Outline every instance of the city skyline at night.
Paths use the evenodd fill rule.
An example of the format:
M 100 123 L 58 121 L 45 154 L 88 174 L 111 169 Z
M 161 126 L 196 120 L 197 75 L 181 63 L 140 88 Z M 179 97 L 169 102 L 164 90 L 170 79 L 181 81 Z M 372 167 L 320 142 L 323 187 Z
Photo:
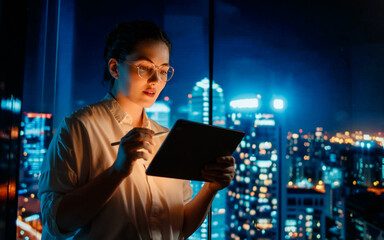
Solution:
M 212 207 L 211 239 L 300 240 L 384 240 L 384 74 L 384 6 L 382 0 L 360 1 L 284 1 L 274 0 L 268 1 L 198 0 L 194 1 L 154 0 L 139 2 L 112 0 L 107 2 L 86 0 L 53 1 L 41 0 L 16 4 L 13 12 L 8 6 L 12 1 L 4 2 L 2 10 L 3 16 L 5 59 L 7 70 L 1 83 L 1 113 L 13 124 L 1 129 L 2 152 L 1 167 L 1 192 L 8 199 L 1 213 L 0 231 L 15 233 L 18 240 L 40 240 L 42 227 L 37 187 L 40 165 L 52 136 L 59 127 L 62 120 L 76 110 L 100 100 L 110 91 L 110 87 L 102 84 L 106 63 L 104 56 L 105 37 L 117 23 L 141 19 L 152 21 L 165 31 L 172 44 L 168 62 L 175 70 L 173 77 L 165 86 L 152 108 L 146 109 L 147 115 L 161 125 L 171 129 L 177 119 L 187 119 L 198 122 L 245 131 L 247 136 L 234 152 L 236 163 L 236 175 L 231 185 L 218 193 Z M 208 221 L 206 220 L 189 240 L 206 240 L 208 236 Z M 194 194 L 201 188 L 203 182 L 192 182 Z M 8 20 L 11 16 L 23 24 Z M 210 96 L 214 104 L 209 105 Z
M 269 109 L 261 106 L 262 101 L 270 98 L 256 94 L 256 98 L 236 98 L 230 102 L 229 106 L 224 106 L 224 89 L 217 85 L 216 90 L 220 97 L 215 100 L 217 111 L 214 111 L 216 122 L 225 127 L 245 131 L 246 135 L 234 154 L 236 161 L 237 171 L 234 181 L 227 189 L 220 192 L 213 205 L 213 239 L 251 239 L 255 238 L 278 239 L 278 234 L 283 234 L 286 239 L 324 239 L 323 236 L 332 234 L 342 239 L 345 231 L 345 198 L 342 198 L 341 186 L 350 186 L 350 193 L 354 192 L 353 187 L 366 188 L 367 192 L 382 193 L 384 188 L 384 156 L 383 151 L 384 133 L 368 134 L 361 131 L 337 133 L 333 135 L 328 133 L 322 127 L 317 127 L 314 132 L 305 133 L 300 129 L 297 133 L 289 131 L 279 136 L 281 115 L 283 111 L 273 115 L 274 106 L 280 107 L 285 104 L 279 101 L 276 105 L 268 105 Z M 189 116 L 198 116 L 192 119 L 203 123 L 208 102 L 206 79 L 202 79 L 195 84 L 201 88 L 195 88 L 185 99 L 189 108 Z M 170 128 L 176 116 L 183 115 L 175 112 L 171 105 L 172 100 L 166 97 L 147 110 L 149 116 Z M 26 113 L 24 134 L 40 136 L 41 131 L 48 131 L 48 138 L 40 141 L 45 144 L 50 135 L 50 124 L 31 124 L 40 119 L 51 119 L 51 114 Z M 42 163 L 40 156 L 37 162 L 34 157 L 30 160 L 23 160 L 21 176 L 33 176 L 29 182 L 22 181 L 23 189 L 36 188 L 38 165 Z M 290 163 L 286 174 L 290 178 L 282 181 L 278 177 L 279 151 L 282 138 L 287 138 L 286 153 L 285 159 Z M 21 200 L 20 215 L 34 200 L 36 189 L 32 192 L 25 190 L 26 197 L 20 192 L 22 199 L 28 199 L 29 205 Z M 207 219 L 190 239 L 207 239 Z M 31 221 L 41 228 L 38 208 L 28 214 L 23 213 L 24 219 Z M 285 184 L 287 188 L 286 196 L 280 198 L 286 205 L 283 212 L 278 216 L 283 206 L 279 201 L 279 184 Z M 43 154 L 47 151 L 38 144 L 31 145 L 25 138 L 25 148 L 35 147 L 29 152 Z M 202 187 L 202 182 L 193 182 L 192 185 L 195 193 Z M 19 228 L 26 227 L 29 223 L 19 218 Z M 307 189 L 307 192 L 299 192 L 289 189 Z M 29 234 L 24 230 L 20 230 L 17 234 Z M 324 207 L 329 210 L 321 212 Z M 25 150 L 24 157 L 29 150 Z

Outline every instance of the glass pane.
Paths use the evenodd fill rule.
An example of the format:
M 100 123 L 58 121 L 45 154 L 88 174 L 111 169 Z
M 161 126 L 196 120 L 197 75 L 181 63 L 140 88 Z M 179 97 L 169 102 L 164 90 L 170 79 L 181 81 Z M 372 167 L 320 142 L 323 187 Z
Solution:
M 187 2 L 183 1 L 167 1 L 165 3 L 164 22 L 164 27 L 170 38 L 173 39 L 173 48 L 171 56 L 171 65 L 174 65 L 175 70 L 175 74 L 173 78 L 167 85 L 163 92 L 160 100 L 171 108 L 169 127 L 171 127 L 177 119 L 186 119 L 197 122 L 208 123 L 208 79 L 208 72 L 208 1 L 202 1 Z M 200 228 L 192 235 L 188 239 L 193 240 L 208 239 L 208 223 L 207 218 L 202 224 Z M 192 181 L 193 197 L 198 193 L 204 182 Z
M 38 187 L 38 180 L 40 173 L 40 167 L 52 137 L 53 131 L 53 114 L 55 110 L 55 87 L 57 75 L 55 73 L 57 34 L 57 13 L 58 6 L 56 2 L 38 1 L 33 2 L 29 1 L 26 55 L 23 96 L 23 110 L 20 134 L 21 141 L 20 158 L 19 183 L 18 190 L 17 229 L 16 233 L 17 239 L 41 239 L 42 227 L 40 208 L 40 202 L 37 197 Z
M 219 192 L 213 204 L 212 239 L 301 239 L 307 237 L 312 239 L 337 238 L 356 239 L 364 233 L 374 237 L 383 232 L 378 228 L 363 228 L 372 223 L 363 216 L 365 211 L 352 208 L 372 202 L 379 204 L 378 195 L 383 192 L 384 184 L 383 121 L 383 77 L 384 35 L 381 29 L 383 20 L 382 7 L 375 1 L 368 3 L 353 3 L 345 1 L 334 3 L 316 3 L 232 1 L 220 0 L 215 2 L 215 59 L 213 93 L 213 124 L 245 131 L 246 136 L 235 152 L 237 174 L 231 186 Z M 83 106 L 100 100 L 108 90 L 101 85 L 104 66 L 102 56 L 104 37 L 116 22 L 142 19 L 143 13 L 164 28 L 173 43 L 170 63 L 175 69 L 175 74 L 153 107 L 147 110 L 149 116 L 163 126 L 171 127 L 177 119 L 182 118 L 205 123 L 209 122 L 208 89 L 208 1 L 200 1 L 189 3 L 170 0 L 138 2 L 133 9 L 130 3 L 114 0 L 105 3 L 90 1 L 41 1 L 30 3 L 24 91 L 21 160 L 17 230 L 18 239 L 41 239 L 40 203 L 36 197 L 39 169 L 50 140 L 64 117 Z M 188 239 L 207 239 L 207 221 Z M 201 182 L 193 182 L 194 194 L 201 188 Z M 369 212 L 370 217 L 380 217 L 380 211 Z
M 203 1 L 184 3 L 177 1 L 147 1 L 143 3 L 135 3 L 134 9 L 131 2 L 113 0 L 106 3 L 90 1 L 41 1 L 31 5 L 30 9 L 24 96 L 25 101 L 23 107 L 22 141 L 18 215 L 18 226 L 17 233 L 18 239 L 40 239 L 42 231 L 40 209 L 40 203 L 37 197 L 37 185 L 41 163 L 44 157 L 51 139 L 63 119 L 74 111 L 84 106 L 98 101 L 103 98 L 109 89 L 101 85 L 104 70 L 103 51 L 105 36 L 117 22 L 141 19 L 144 12 L 147 19 L 155 22 L 165 30 L 172 43 L 172 47 L 170 64 L 175 68 L 175 74 L 152 108 L 147 109 L 148 116 L 162 125 L 170 128 L 178 118 L 188 119 L 191 106 L 191 94 L 196 83 L 208 76 L 208 60 L 207 3 Z M 206 230 L 198 230 L 200 234 L 192 236 L 191 239 L 207 239 Z M 200 183 L 193 183 L 195 194 L 200 188 Z
M 383 20 L 382 5 L 379 1 L 356 3 L 345 1 L 332 2 L 232 1 L 220 0 L 215 2 L 215 59 L 214 78 L 223 90 L 226 110 L 226 127 L 246 131 L 246 137 L 235 152 L 237 172 L 235 179 L 226 193 L 225 224 L 225 239 L 362 239 L 363 234 L 369 231 L 369 236 L 378 236 L 384 231 L 367 228 L 363 224 L 373 224 L 369 218 L 379 218 L 380 214 L 373 211 L 364 216 L 365 208 L 382 198 L 377 195 L 383 192 L 383 106 L 382 91 L 384 71 L 380 64 L 384 59 L 384 33 L 380 30 Z M 219 239 L 223 231 L 219 230 L 211 235 Z M 362 206 L 360 210 L 352 206 Z

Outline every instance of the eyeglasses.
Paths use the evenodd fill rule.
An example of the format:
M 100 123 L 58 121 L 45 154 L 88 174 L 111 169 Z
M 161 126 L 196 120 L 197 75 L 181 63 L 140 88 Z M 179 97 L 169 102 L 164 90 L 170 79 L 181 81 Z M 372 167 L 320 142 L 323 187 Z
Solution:
M 160 79 L 165 82 L 168 82 L 173 76 L 174 72 L 174 68 L 170 66 L 167 65 L 157 66 L 152 63 L 148 61 L 146 61 L 137 65 L 127 62 L 128 65 L 131 65 L 137 68 L 139 77 L 140 77 L 147 80 L 151 78 L 157 69 Z

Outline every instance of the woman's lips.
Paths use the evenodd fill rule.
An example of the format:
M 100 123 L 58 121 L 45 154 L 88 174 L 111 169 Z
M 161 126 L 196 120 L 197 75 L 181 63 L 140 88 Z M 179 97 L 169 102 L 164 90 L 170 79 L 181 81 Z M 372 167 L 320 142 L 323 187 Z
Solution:
M 148 89 L 142 92 L 148 96 L 153 97 L 154 97 L 156 93 L 156 90 L 152 89 Z

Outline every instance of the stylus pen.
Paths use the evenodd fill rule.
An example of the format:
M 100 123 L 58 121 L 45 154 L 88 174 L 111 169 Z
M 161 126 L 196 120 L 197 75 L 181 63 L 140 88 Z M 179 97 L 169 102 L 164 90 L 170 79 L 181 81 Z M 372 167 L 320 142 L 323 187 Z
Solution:
M 156 133 L 152 136 L 155 136 L 153 137 L 160 136 L 167 134 L 169 132 L 160 132 Z M 120 141 L 116 142 L 111 143 L 111 146 L 119 145 L 120 143 Z

